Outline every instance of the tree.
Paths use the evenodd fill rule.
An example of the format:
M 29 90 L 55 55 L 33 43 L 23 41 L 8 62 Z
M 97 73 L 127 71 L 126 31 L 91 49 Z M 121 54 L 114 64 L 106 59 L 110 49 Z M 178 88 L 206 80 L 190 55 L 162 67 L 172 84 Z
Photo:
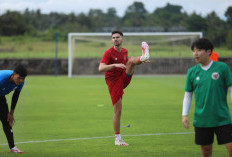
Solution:
M 207 23 L 206 37 L 213 41 L 214 45 L 218 46 L 223 45 L 221 44 L 225 42 L 226 32 L 225 30 L 227 30 L 226 23 L 220 19 L 214 11 L 212 12 L 211 13 L 207 15 L 206 19 Z
M 48 14 L 43 14 L 40 9 L 34 10 L 29 10 L 27 7 L 23 13 L 12 11 L 8 11 L 4 14 L 0 15 L 0 35 L 10 36 L 17 35 L 29 35 L 37 37 L 42 37 L 47 40 L 52 40 L 53 38 L 54 32 L 58 31 L 64 40 L 67 38 L 67 33 L 72 31 L 77 32 L 86 32 L 109 31 L 109 28 L 101 29 L 105 27 L 110 27 L 119 28 L 124 26 L 133 27 L 143 27 L 145 26 L 152 27 L 152 31 L 201 31 L 205 32 L 207 38 L 210 38 L 214 43 L 217 46 L 227 43 L 227 45 L 231 45 L 232 11 L 232 6 L 228 7 L 227 12 L 226 10 L 225 15 L 228 21 L 224 21 L 219 18 L 215 12 L 213 12 L 204 17 L 195 13 L 189 15 L 183 11 L 181 6 L 168 3 L 163 7 L 155 9 L 153 13 L 148 13 L 142 2 L 133 2 L 127 9 L 123 17 L 122 18 L 117 15 L 115 8 L 110 8 L 105 12 L 99 9 L 91 9 L 87 14 L 81 13 L 77 15 L 73 13 L 67 14 L 55 12 L 52 12 Z M 138 30 L 144 30 L 142 28 Z
M 189 31 L 200 31 L 204 32 L 206 31 L 208 27 L 206 19 L 205 19 L 199 15 L 198 16 L 195 12 L 189 16 L 185 21 L 185 23 L 184 21 L 186 27 L 188 30 Z
M 152 19 L 149 21 L 154 21 L 156 25 L 161 26 L 167 31 L 172 27 L 177 27 L 182 25 L 182 21 L 187 17 L 187 14 L 181 12 L 182 8 L 181 6 L 177 5 L 172 5 L 168 3 L 167 4 L 165 7 L 161 8 L 157 8 L 150 17 Z
M 77 24 L 78 22 L 81 26 L 85 27 L 85 31 L 90 30 L 92 27 L 92 23 L 90 17 L 86 16 L 84 13 L 80 13 L 77 17 Z M 86 29 L 87 28 L 89 29 Z
M 90 9 L 89 14 L 88 12 L 88 17 L 91 21 L 91 25 L 92 25 L 91 29 L 92 31 L 96 31 L 97 30 L 103 26 L 103 22 L 105 17 L 105 14 L 101 11 L 103 10 L 97 9 Z
M 230 6 L 229 8 L 228 6 L 226 13 L 225 11 L 225 15 L 227 19 L 227 21 L 230 25 L 231 27 L 232 25 L 232 6 Z
M 70 13 L 68 16 L 68 21 L 72 23 L 76 22 L 76 17 L 74 13 Z
M 158 14 L 162 12 L 166 12 L 176 14 L 181 14 L 182 12 L 181 13 L 182 7 L 182 6 L 177 5 L 173 5 L 169 3 L 167 3 L 167 5 L 165 7 L 161 8 L 157 8 L 154 12 L 154 13 L 158 13 Z
M 148 12 L 147 11 L 144 7 L 143 3 L 141 2 L 135 2 L 127 8 L 126 13 L 126 14 L 129 13 L 138 13 L 144 15 Z
M 104 21 L 105 19 L 104 24 L 104 26 L 111 27 L 118 27 L 120 24 L 120 19 L 117 15 L 117 13 L 115 9 L 116 8 L 109 8 L 107 11 L 107 13 L 105 15 Z
M 1 34 L 6 36 L 17 35 L 23 35 L 27 30 L 27 25 L 26 25 L 24 16 L 20 14 L 21 13 L 15 11 L 11 12 L 12 11 L 7 11 L 5 14 L 0 17 L 0 30 Z
M 116 8 L 109 8 L 107 11 L 107 15 L 112 18 L 113 18 L 117 17 L 117 13 L 115 9 Z
M 231 45 L 232 41 L 232 29 L 230 29 L 227 34 L 226 39 L 226 44 L 227 48 L 232 50 L 232 43 Z
M 134 2 L 133 4 L 128 7 L 126 12 L 123 18 L 122 17 L 122 21 L 125 26 L 143 26 L 144 22 L 146 21 L 147 13 L 146 9 L 144 7 L 143 3 L 139 2 Z

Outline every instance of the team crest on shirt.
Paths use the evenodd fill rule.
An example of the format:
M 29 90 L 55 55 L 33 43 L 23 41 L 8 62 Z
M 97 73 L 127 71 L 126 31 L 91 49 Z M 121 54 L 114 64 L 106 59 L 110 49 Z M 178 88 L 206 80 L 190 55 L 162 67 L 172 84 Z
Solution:
M 117 58 L 114 59 L 117 60 Z
M 219 79 L 220 76 L 218 72 L 214 72 L 213 74 L 212 72 L 212 79 L 215 80 Z
M 198 77 L 197 75 L 196 80 L 199 81 L 200 79 L 199 75 Z

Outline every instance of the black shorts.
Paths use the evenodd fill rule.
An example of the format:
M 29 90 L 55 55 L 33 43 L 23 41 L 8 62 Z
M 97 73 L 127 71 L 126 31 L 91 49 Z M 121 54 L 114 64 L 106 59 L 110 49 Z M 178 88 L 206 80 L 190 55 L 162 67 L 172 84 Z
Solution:
M 214 140 L 214 133 L 216 134 L 218 143 L 219 145 L 228 143 L 232 142 L 232 124 L 227 124 L 229 125 L 218 126 L 220 127 L 215 127 L 205 128 L 195 127 L 195 143 L 198 145 L 209 145 L 213 144 Z
M 9 123 L 7 121 L 7 116 L 9 112 L 8 106 L 5 96 L 0 96 L 0 120 L 5 123 Z

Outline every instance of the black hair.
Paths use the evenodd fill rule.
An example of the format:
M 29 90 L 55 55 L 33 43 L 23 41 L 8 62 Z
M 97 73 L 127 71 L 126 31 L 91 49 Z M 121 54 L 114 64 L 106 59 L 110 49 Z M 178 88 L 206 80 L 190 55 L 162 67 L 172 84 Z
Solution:
M 211 53 L 213 51 L 214 47 L 211 41 L 206 38 L 201 38 L 197 40 L 192 43 L 191 50 L 194 50 L 195 46 L 197 49 L 203 49 L 207 51 L 207 50 L 211 50 Z
M 19 65 L 15 67 L 14 72 L 14 73 L 18 74 L 22 77 L 26 77 L 27 75 L 27 70 L 23 65 Z
M 117 33 L 121 35 L 120 36 L 124 37 L 123 36 L 123 33 L 120 31 L 116 30 L 112 32 L 112 35 Z

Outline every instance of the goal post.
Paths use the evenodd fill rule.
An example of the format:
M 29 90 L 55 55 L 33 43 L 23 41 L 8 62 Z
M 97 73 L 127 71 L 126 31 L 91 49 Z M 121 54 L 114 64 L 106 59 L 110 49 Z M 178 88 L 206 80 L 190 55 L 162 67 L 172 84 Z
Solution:
M 68 36 L 68 77 L 70 78 L 72 77 L 73 63 L 74 55 L 73 57 L 73 52 L 75 41 L 76 38 L 84 36 L 109 36 L 112 34 L 110 33 L 69 33 Z
M 203 33 L 201 32 L 132 32 L 126 32 L 124 33 L 123 33 L 125 37 L 135 37 L 139 38 L 139 41 L 143 40 L 144 38 L 148 40 L 154 40 L 150 42 L 156 43 L 160 43 L 164 41 L 163 40 L 170 42 L 182 40 L 187 39 L 195 39 L 196 37 L 199 38 L 203 37 Z M 110 41 L 111 33 L 100 33 L 102 32 L 95 33 L 91 32 L 93 33 L 69 33 L 68 36 L 68 76 L 70 79 L 73 75 L 73 64 L 75 56 L 74 55 L 74 49 L 76 52 L 76 48 L 77 48 L 78 51 L 78 47 L 76 47 L 75 47 L 76 41 L 77 40 L 84 42 L 85 41 L 97 42 L 101 42 L 105 43 Z M 137 41 L 133 41 L 132 38 L 129 42 L 138 44 L 137 43 Z M 152 37 L 156 37 L 156 39 L 152 39 Z M 168 39 L 164 38 L 165 37 L 169 38 Z M 163 38 L 159 38 L 162 37 L 164 37 Z M 90 47 L 85 47 L 88 48 Z

